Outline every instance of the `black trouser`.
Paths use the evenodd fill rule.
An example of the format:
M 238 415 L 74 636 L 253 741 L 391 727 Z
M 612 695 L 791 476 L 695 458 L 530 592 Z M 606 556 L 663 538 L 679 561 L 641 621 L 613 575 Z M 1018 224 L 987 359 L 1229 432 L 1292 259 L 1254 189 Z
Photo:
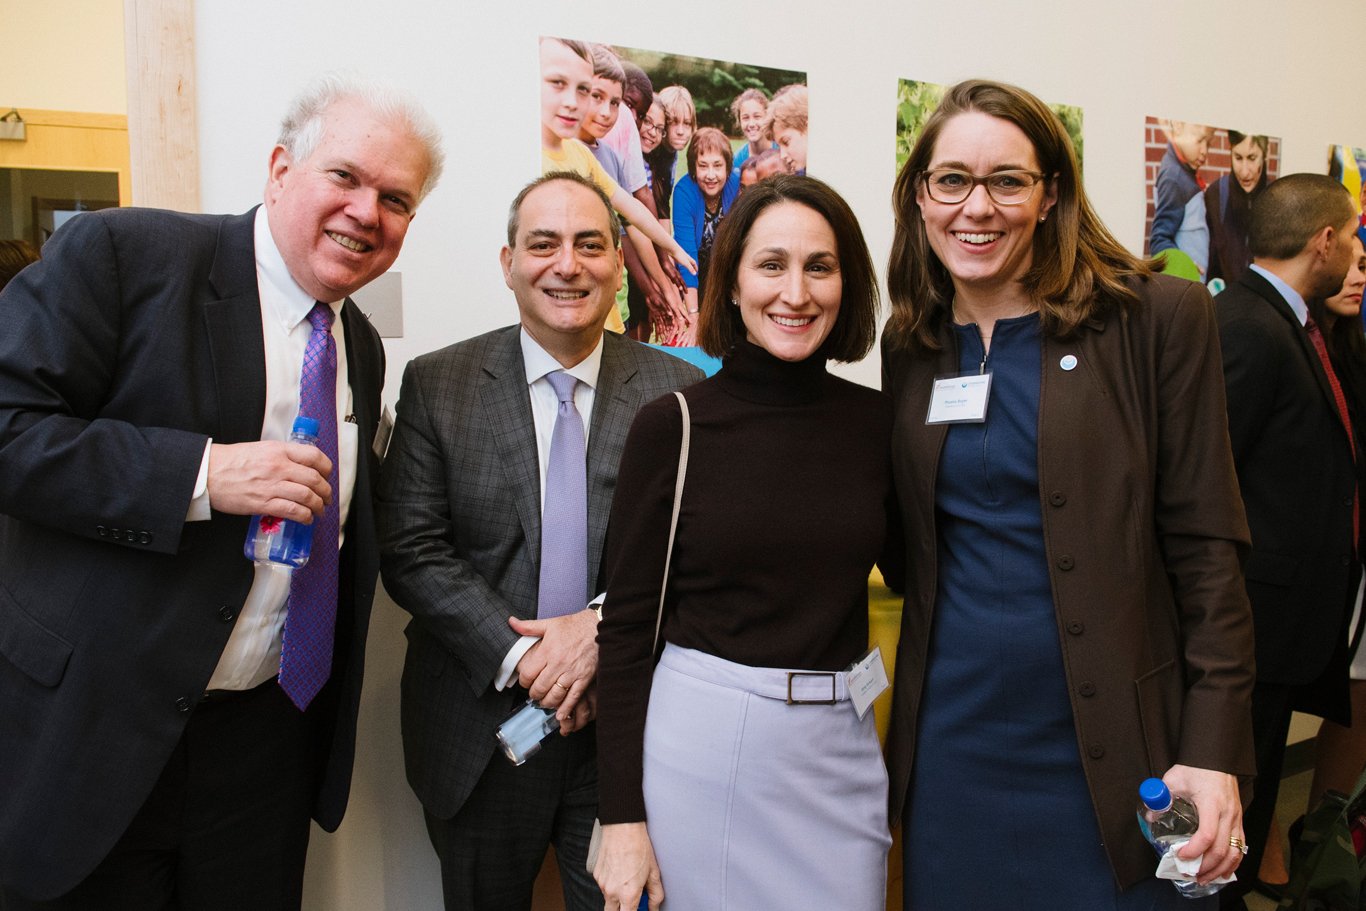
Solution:
M 54 901 L 30 901 L 7 891 L 0 902 L 3 911 L 154 911 L 165 908 L 192 911 L 291 911 L 299 908 L 316 780 L 307 720 L 273 681 L 249 691 L 207 698 L 197 706 L 153 790 L 109 855 L 75 889 Z

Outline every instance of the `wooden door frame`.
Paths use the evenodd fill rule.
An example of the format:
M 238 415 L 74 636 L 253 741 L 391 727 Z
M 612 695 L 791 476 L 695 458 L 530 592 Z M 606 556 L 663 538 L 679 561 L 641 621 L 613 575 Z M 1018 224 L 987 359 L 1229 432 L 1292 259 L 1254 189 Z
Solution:
M 127 83 L 127 122 L 132 184 L 131 204 L 196 212 L 200 210 L 199 171 L 194 53 L 194 0 L 124 0 L 125 52 Z

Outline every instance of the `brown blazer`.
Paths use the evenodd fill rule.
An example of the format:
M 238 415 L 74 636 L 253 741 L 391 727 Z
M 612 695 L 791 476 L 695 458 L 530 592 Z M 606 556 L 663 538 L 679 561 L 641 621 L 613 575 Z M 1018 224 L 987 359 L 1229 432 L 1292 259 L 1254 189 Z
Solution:
M 1220 354 L 1212 301 L 1203 286 L 1164 276 L 1133 282 L 1140 302 L 1091 320 L 1069 339 L 1044 338 L 1038 457 L 1044 537 L 1064 663 L 1084 768 L 1107 852 L 1121 888 L 1152 874 L 1155 861 L 1134 820 L 1138 783 L 1178 763 L 1250 776 L 1254 771 L 1249 700 L 1254 678 L 1252 620 L 1239 565 L 1250 539 L 1230 452 Z M 935 498 L 938 463 L 947 427 L 925 425 L 933 377 L 957 371 L 958 351 L 948 325 L 939 331 L 944 350 L 926 353 L 883 348 L 884 387 L 895 401 L 894 473 L 905 531 L 905 600 L 887 752 L 892 820 L 901 818 L 917 748 L 916 733 L 937 585 Z M 1070 371 L 1059 363 L 1068 354 L 1077 359 Z

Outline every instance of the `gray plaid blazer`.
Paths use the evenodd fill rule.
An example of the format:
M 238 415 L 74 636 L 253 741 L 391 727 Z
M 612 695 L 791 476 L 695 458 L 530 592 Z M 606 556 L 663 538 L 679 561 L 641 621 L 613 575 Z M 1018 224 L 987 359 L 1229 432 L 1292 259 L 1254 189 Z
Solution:
M 536 617 L 541 525 L 538 457 L 517 325 L 459 343 L 413 360 L 405 370 L 393 440 L 383 467 L 378 513 L 382 575 L 388 593 L 414 617 L 405 631 L 409 642 L 402 681 L 401 717 L 407 779 L 428 812 L 442 819 L 455 815 L 495 753 L 495 727 L 526 694 L 518 686 L 495 692 L 492 680 L 517 637 L 506 619 Z M 631 422 L 642 405 L 702 378 L 701 371 L 672 356 L 607 332 L 588 439 L 588 576 L 601 591 L 603 545 L 620 458 Z

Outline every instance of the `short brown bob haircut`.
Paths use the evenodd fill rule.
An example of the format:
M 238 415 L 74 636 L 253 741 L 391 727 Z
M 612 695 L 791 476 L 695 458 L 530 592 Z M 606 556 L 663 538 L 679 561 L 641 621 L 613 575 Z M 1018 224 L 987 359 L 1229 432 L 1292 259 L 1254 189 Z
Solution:
M 1075 152 L 1065 128 L 1054 112 L 1032 93 L 1012 85 L 984 80 L 969 80 L 950 87 L 924 127 L 896 181 L 893 194 L 895 228 L 887 278 L 892 310 L 884 335 L 892 347 L 935 350 L 940 347 L 936 332 L 954 297 L 953 279 L 931 248 L 916 193 L 932 163 L 935 145 L 946 123 L 959 114 L 977 111 L 1017 126 L 1032 143 L 1041 170 L 1057 189 L 1057 201 L 1046 220 L 1034 230 L 1032 265 L 1022 278 L 1022 284 L 1040 310 L 1042 330 L 1055 337 L 1068 337 L 1084 323 L 1114 307 L 1124 307 L 1138 300 L 1125 279 L 1153 275 L 1153 263 L 1130 254 L 1103 225 L 1085 195 Z
M 747 335 L 739 307 L 732 304 L 745 245 L 754 222 L 768 207 L 785 202 L 806 206 L 824 218 L 835 234 L 842 284 L 842 296 L 836 321 L 818 356 L 846 363 L 859 361 L 871 350 L 876 334 L 880 303 L 873 263 L 857 219 L 846 201 L 826 183 L 809 176 L 777 174 L 744 190 L 717 230 L 700 309 L 699 344 L 707 354 L 719 357 L 729 354 Z
M 697 162 L 701 156 L 709 154 L 721 155 L 724 160 L 727 173 L 733 168 L 733 153 L 730 142 L 719 129 L 711 127 L 701 127 L 693 135 L 686 150 L 687 174 L 697 182 Z

